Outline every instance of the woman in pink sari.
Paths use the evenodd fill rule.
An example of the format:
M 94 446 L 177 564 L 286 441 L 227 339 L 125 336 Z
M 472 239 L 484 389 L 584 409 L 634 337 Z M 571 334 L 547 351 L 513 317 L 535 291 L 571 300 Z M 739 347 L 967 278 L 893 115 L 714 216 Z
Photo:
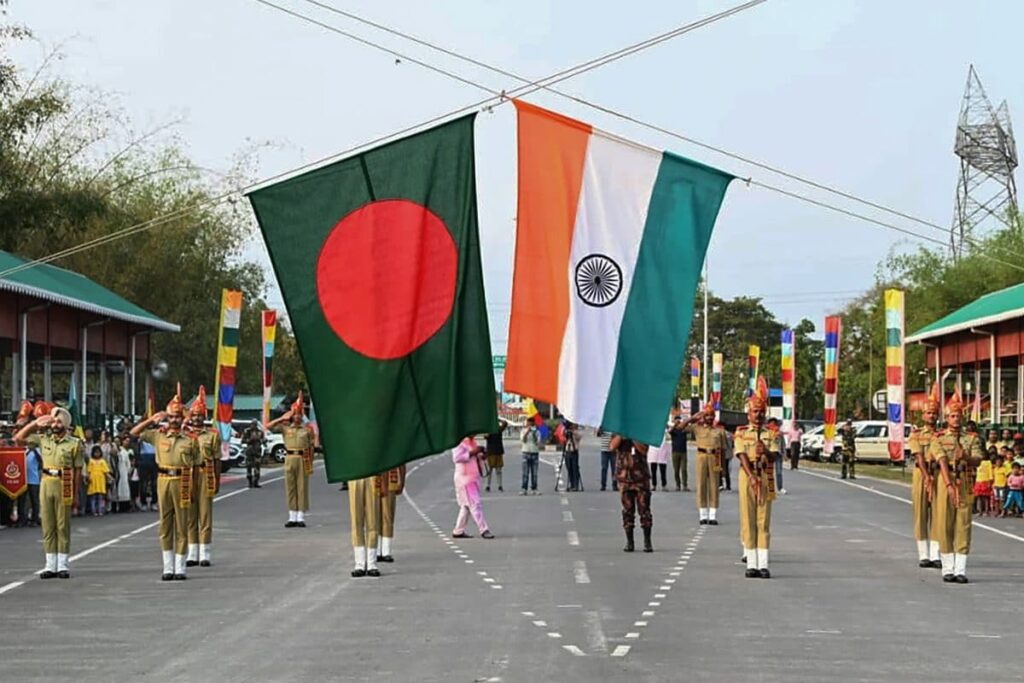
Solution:
M 465 531 L 468 520 L 471 513 L 482 538 L 493 540 L 494 536 L 490 531 L 483 514 L 479 485 L 482 469 L 482 458 L 485 450 L 476 444 L 472 436 L 464 438 L 453 450 L 453 461 L 455 466 L 454 479 L 456 498 L 460 508 L 455 527 L 452 533 L 452 538 L 471 538 Z

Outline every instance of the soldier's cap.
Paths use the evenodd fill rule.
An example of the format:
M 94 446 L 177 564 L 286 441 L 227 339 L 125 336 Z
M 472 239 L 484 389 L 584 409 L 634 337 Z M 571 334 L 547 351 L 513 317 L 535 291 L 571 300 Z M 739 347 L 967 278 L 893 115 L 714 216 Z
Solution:
M 190 415 L 206 417 L 207 413 L 206 396 L 205 386 L 201 384 L 196 398 L 192 403 L 190 407 Z
M 72 420 L 70 412 L 66 409 L 59 406 L 54 406 L 49 414 L 55 418 L 63 425 L 64 429 L 69 429 L 71 425 Z
M 33 412 L 33 404 L 29 401 L 26 400 L 22 402 L 21 406 L 17 415 L 17 420 L 21 421 L 26 419 L 32 416 Z
M 1013 439 L 1016 440 L 1024 440 L 1024 434 L 1018 432 L 1013 435 Z
M 182 416 L 184 413 L 184 407 L 181 398 L 181 392 L 180 383 L 177 384 L 176 393 L 168 403 L 166 409 L 167 414 L 171 416 Z

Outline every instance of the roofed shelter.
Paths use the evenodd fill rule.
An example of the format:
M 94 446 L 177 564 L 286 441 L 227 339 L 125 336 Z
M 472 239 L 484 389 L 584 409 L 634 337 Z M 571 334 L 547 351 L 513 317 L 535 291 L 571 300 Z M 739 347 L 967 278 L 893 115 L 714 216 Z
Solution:
M 81 274 L 48 264 L 38 264 L 0 277 L 0 405 L 17 410 L 23 398 L 53 400 L 67 398 L 71 382 L 75 382 L 83 416 L 105 415 L 110 412 L 138 414 L 150 387 L 151 335 L 156 332 L 179 332 L 181 327 L 163 320 Z M 0 274 L 27 263 L 26 259 L 0 250 Z M 137 370 L 140 362 L 146 371 L 139 378 Z M 86 419 L 87 424 L 98 421 Z
M 989 398 L 987 416 L 992 424 L 1024 423 L 1024 311 L 1024 282 L 1016 285 L 985 295 L 906 337 L 906 343 L 918 343 L 926 347 L 926 368 L 945 389 L 959 388 L 969 410 L 975 391 Z

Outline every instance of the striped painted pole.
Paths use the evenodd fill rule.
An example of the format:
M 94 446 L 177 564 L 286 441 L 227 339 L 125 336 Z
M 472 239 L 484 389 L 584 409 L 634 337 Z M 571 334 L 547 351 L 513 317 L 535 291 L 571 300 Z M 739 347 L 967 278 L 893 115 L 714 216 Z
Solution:
M 691 358 L 691 397 L 696 398 L 700 396 L 700 387 L 701 365 L 700 359 L 695 358 Z
M 756 389 L 759 366 L 760 347 L 757 345 L 750 345 L 748 352 L 748 382 L 747 397 L 752 396 Z
M 781 334 L 781 370 L 783 411 L 782 422 L 782 427 L 784 431 L 792 432 L 795 427 L 795 337 L 792 329 L 784 329 Z
M 222 442 L 222 457 L 226 457 L 232 432 L 233 404 L 235 390 L 240 320 L 242 301 L 242 291 L 224 289 L 222 293 L 222 300 L 216 377 L 216 405 L 214 417 Z
M 272 386 L 274 349 L 276 338 L 277 312 L 273 310 L 263 310 L 262 317 L 263 372 L 262 388 L 263 394 L 262 417 L 265 425 L 270 419 L 270 405 Z
M 716 420 L 720 419 L 722 382 L 723 362 L 723 354 L 719 353 L 714 353 L 712 357 L 712 390 L 711 401 L 716 413 Z
M 903 342 L 904 338 L 904 294 L 903 290 L 889 289 L 884 292 L 884 301 L 886 332 L 886 372 L 887 394 L 887 414 L 889 438 L 888 448 L 891 460 L 897 462 L 904 461 L 904 387 L 905 363 Z
M 823 449 L 824 453 L 829 455 L 833 452 L 836 429 L 837 409 L 839 349 L 842 323 L 840 316 L 828 316 L 825 320 L 824 398 L 824 440 Z

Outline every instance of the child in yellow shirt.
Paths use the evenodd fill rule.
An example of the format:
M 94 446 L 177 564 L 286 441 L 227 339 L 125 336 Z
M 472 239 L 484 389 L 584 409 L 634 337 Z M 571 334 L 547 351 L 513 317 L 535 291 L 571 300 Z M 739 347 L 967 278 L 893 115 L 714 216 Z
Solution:
M 978 466 L 975 475 L 974 494 L 975 498 L 974 503 L 974 512 L 982 516 L 988 516 L 990 509 L 991 499 L 993 491 L 993 468 L 992 459 L 995 455 L 994 447 L 989 453 L 986 453 L 983 459 Z
M 1008 478 L 1012 471 L 1012 465 L 1005 456 L 1006 449 L 1004 448 L 1002 453 L 997 456 L 993 468 L 993 483 L 994 491 L 997 503 L 997 509 L 1001 510 L 1006 499 L 1008 487 Z
M 89 506 L 93 516 L 101 516 L 106 508 L 107 485 L 111 472 L 108 464 L 104 458 L 101 447 L 97 445 L 92 448 L 90 459 L 87 466 L 88 487 L 87 491 Z

